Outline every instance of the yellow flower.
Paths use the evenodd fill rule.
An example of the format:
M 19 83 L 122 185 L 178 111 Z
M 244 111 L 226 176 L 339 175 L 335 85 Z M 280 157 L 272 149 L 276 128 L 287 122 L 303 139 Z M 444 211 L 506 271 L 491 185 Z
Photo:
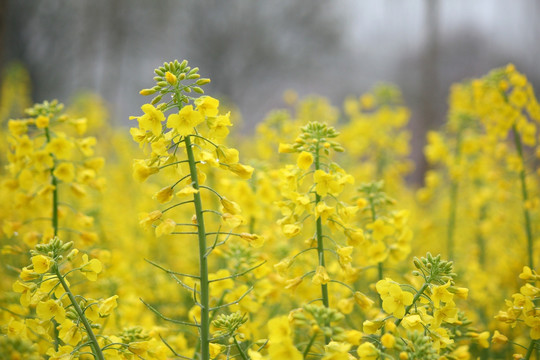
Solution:
M 227 148 L 224 146 L 220 146 L 217 150 L 218 157 L 220 162 L 224 164 L 231 164 L 238 163 L 239 159 L 239 151 L 233 148 Z
M 37 117 L 35 121 L 36 127 L 41 129 L 45 128 L 49 126 L 49 117 L 42 115 L 41 115 Z
M 282 230 L 284 234 L 285 235 L 289 238 L 290 238 L 297 235 L 301 231 L 301 227 L 300 224 L 296 223 L 292 224 L 286 224 L 282 226 Z
M 334 208 L 329 206 L 323 201 L 320 201 L 315 208 L 315 216 L 317 219 L 320 218 L 324 224 L 330 216 L 334 214 L 335 210 Z
M 212 117 L 218 115 L 219 100 L 209 96 L 202 96 L 195 100 L 195 104 L 198 112 L 199 111 L 202 115 L 203 116 L 208 116 Z
M 403 318 L 402 324 L 404 328 L 411 331 L 415 331 L 422 332 L 424 329 L 422 320 L 420 316 L 416 314 L 412 315 L 407 315 L 407 316 Z
M 473 339 L 477 341 L 479 345 L 483 348 L 489 348 L 489 342 L 488 340 L 490 335 L 488 331 L 485 331 L 481 333 L 477 333 L 475 332 L 469 333 Z
M 80 270 L 85 277 L 87 277 L 88 280 L 92 281 L 96 281 L 97 279 L 97 274 L 101 272 L 103 267 L 102 266 L 101 262 L 97 259 L 93 259 L 89 261 L 88 260 L 88 255 L 84 253 L 82 257 L 83 261 L 83 265 L 81 266 L 81 270 Z
M 221 217 L 222 221 L 228 228 L 233 229 L 239 226 L 244 222 L 244 218 L 242 216 L 238 215 L 233 215 L 228 213 L 224 213 Z
M 56 178 L 64 182 L 69 183 L 73 181 L 75 174 L 74 164 L 65 162 L 60 164 L 59 164 L 54 171 L 53 174 Z
M 363 331 L 367 334 L 374 334 L 384 325 L 383 321 L 374 320 L 374 321 L 369 320 L 365 320 L 363 323 Z
M 115 308 L 117 307 L 117 303 L 118 295 L 114 295 L 102 301 L 99 305 L 98 311 L 100 316 L 104 317 L 110 315 Z
M 503 345 L 507 343 L 508 342 L 508 338 L 497 330 L 495 330 L 493 334 L 491 342 L 494 344 L 501 344 Z
M 357 348 L 357 353 L 359 357 L 360 360 L 375 360 L 379 358 L 379 353 L 377 349 L 373 344 L 369 342 L 366 342 L 362 344 Z
M 540 339 L 540 316 L 536 315 L 537 316 L 529 316 L 525 317 L 525 324 L 532 329 L 530 331 L 530 336 L 532 340 L 536 340 Z
M 528 266 L 524 266 L 521 274 L 519 274 L 519 278 L 525 280 L 536 280 L 538 276 L 537 277 L 536 272 L 529 267 Z
M 168 202 L 172 199 L 173 195 L 173 188 L 169 186 L 167 186 L 158 191 L 156 194 L 154 194 L 153 198 L 158 200 L 158 202 L 162 204 Z
M 167 82 L 171 85 L 175 85 L 177 82 L 177 77 L 173 74 L 171 72 L 167 71 L 165 75 L 165 78 Z
M 233 164 L 229 165 L 228 169 L 232 172 L 239 176 L 241 178 L 245 180 L 249 180 L 251 177 L 254 170 L 254 168 L 250 166 L 241 164 L 239 163 L 235 163 L 237 164 Z
M 95 137 L 87 137 L 85 138 L 77 141 L 78 146 L 81 151 L 86 157 L 90 157 L 94 155 L 94 148 L 93 148 L 96 144 L 97 141 Z
M 210 343 L 209 345 L 210 357 L 212 359 L 216 358 L 222 351 L 222 345 L 213 343 Z
M 213 138 L 222 139 L 226 137 L 229 133 L 228 127 L 232 126 L 230 119 L 230 111 L 226 115 L 222 115 L 218 116 L 214 119 L 208 121 L 208 125 L 210 130 L 209 133 L 209 137 Z
M 264 243 L 264 237 L 260 236 L 256 234 L 246 233 L 245 232 L 240 234 L 240 237 L 248 242 L 252 247 L 257 248 L 261 247 Z
M 144 182 L 149 176 L 158 172 L 159 172 L 159 168 L 154 166 L 150 167 L 146 165 L 146 161 L 141 159 L 136 159 L 133 163 L 133 176 L 136 181 L 140 182 Z
M 349 246 L 345 247 L 338 247 L 336 251 L 338 255 L 338 259 L 340 266 L 344 266 L 351 263 L 352 262 L 352 258 L 351 254 L 352 254 L 354 248 L 352 246 Z
M 367 310 L 373 306 L 374 302 L 374 301 L 369 298 L 364 294 L 358 291 L 356 291 L 353 295 L 354 299 L 361 309 L 366 310 Z
M 163 215 L 161 211 L 157 210 L 156 210 L 149 213 L 143 213 L 139 214 L 139 224 L 145 229 L 149 229 L 153 222 L 161 218 L 162 214 Z
M 317 266 L 315 274 L 312 278 L 312 280 L 313 284 L 317 285 L 321 285 L 327 284 L 330 280 L 330 278 L 324 266 Z
M 52 347 L 48 349 L 46 353 L 49 357 L 49 360 L 69 360 L 73 357 L 71 353 L 73 350 L 73 346 L 66 345 L 58 347 L 60 348 L 56 352 Z
M 451 293 L 447 290 L 450 286 L 451 284 L 449 280 L 446 284 L 438 286 L 434 286 L 432 290 L 432 293 L 431 298 L 433 302 L 435 307 L 438 308 L 440 307 L 440 302 L 442 301 L 446 303 L 451 302 L 453 299 L 453 294 Z
M 411 305 L 414 297 L 412 293 L 405 292 L 401 289 L 399 285 L 387 279 L 377 281 L 376 288 L 380 295 L 383 301 L 383 310 L 388 313 L 393 315 L 398 318 L 402 318 L 405 314 L 405 306 Z
M 235 202 L 231 201 L 224 197 L 223 196 L 220 200 L 222 206 L 224 211 L 234 215 L 239 214 L 241 213 L 241 209 L 239 205 Z
M 195 127 L 204 121 L 204 117 L 199 112 L 194 110 L 192 105 L 187 105 L 180 110 L 178 114 L 173 114 L 169 115 L 167 122 L 167 127 L 174 129 L 182 136 L 186 136 L 193 133 Z
M 301 276 L 295 278 L 287 280 L 286 282 L 285 289 L 290 290 L 294 290 L 302 283 L 303 279 Z
M 350 358 L 348 352 L 352 345 L 347 343 L 341 342 L 331 341 L 329 344 L 324 346 L 325 355 L 321 360 L 349 360 Z
M 34 267 L 34 271 L 39 274 L 41 274 L 46 273 L 49 269 L 51 265 L 52 259 L 46 256 L 42 255 L 36 255 L 31 258 L 32 263 Z
M 73 143 L 67 140 L 63 137 L 58 137 L 51 140 L 47 145 L 45 149 L 48 152 L 54 154 L 57 159 L 65 160 L 70 158 L 72 153 Z
M 321 196 L 325 196 L 329 193 L 335 195 L 337 183 L 332 175 L 327 173 L 322 170 L 316 170 L 314 174 L 314 180 L 316 184 L 315 191 L 316 189 L 317 194 Z
M 176 196 L 181 197 L 183 197 L 191 195 L 199 192 L 199 190 L 194 188 L 192 185 L 187 185 L 189 186 L 186 186 L 176 193 Z
M 297 161 L 297 166 L 302 169 L 305 170 L 309 169 L 313 162 L 313 156 L 310 152 L 302 151 L 299 155 Z
M 131 119 L 135 118 L 138 120 L 140 129 L 147 131 L 151 131 L 154 136 L 159 136 L 162 131 L 162 123 L 165 119 L 164 113 L 157 109 L 151 104 L 145 104 L 140 108 L 145 114 L 139 117 L 131 117 Z
M 58 322 L 63 322 L 65 318 L 65 310 L 60 304 L 59 306 L 58 300 L 50 299 L 46 301 L 41 301 L 37 304 L 36 308 L 36 312 L 39 317 L 44 320 L 49 320 L 53 318 Z
M 138 342 L 133 342 L 129 343 L 128 350 L 132 352 L 133 354 L 144 357 L 147 352 L 150 348 L 150 342 L 148 341 L 140 341 Z
M 292 153 L 295 151 L 292 145 L 288 144 L 280 143 L 279 145 L 278 152 L 281 153 Z
M 386 348 L 392 348 L 394 347 L 396 342 L 395 338 L 392 334 L 388 333 L 386 333 L 381 337 L 381 341 L 382 345 Z
M 171 219 L 166 219 L 160 223 L 155 229 L 155 233 L 156 237 L 158 237 L 171 234 L 175 229 L 176 225 L 175 221 Z

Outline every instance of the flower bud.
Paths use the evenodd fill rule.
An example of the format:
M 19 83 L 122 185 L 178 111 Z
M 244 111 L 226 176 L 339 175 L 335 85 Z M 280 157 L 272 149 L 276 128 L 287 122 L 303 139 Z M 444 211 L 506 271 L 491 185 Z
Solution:
M 166 72 L 165 77 L 167 82 L 171 85 L 175 85 L 178 81 L 176 76 L 170 72 Z

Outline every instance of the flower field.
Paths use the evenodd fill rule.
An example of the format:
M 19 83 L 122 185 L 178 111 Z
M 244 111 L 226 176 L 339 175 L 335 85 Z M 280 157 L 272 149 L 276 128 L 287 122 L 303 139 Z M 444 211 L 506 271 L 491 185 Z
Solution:
M 272 111 L 249 136 L 234 130 L 241 117 L 203 89 L 211 80 L 200 76 L 198 68 L 176 60 L 157 67 L 140 93 L 148 102 L 132 112 L 130 130 L 107 125 L 105 103 L 94 95 L 81 95 L 67 107 L 55 100 L 30 104 L 27 74 L 16 67 L 5 77 L 0 102 L 0 235 L 2 275 L 0 279 L 0 359 L 112 359 L 253 359 L 381 360 L 386 359 L 540 359 L 540 276 L 535 272 L 540 262 L 540 194 L 538 131 L 540 106 L 525 75 L 510 64 L 475 79 L 464 80 L 449 89 L 447 120 L 442 129 L 428 132 L 424 153 L 429 166 L 422 187 L 405 180 L 415 167 L 410 157 L 409 111 L 398 88 L 380 84 L 364 95 L 348 97 L 339 108 L 320 97 L 300 98 L 286 91 L 284 109 Z

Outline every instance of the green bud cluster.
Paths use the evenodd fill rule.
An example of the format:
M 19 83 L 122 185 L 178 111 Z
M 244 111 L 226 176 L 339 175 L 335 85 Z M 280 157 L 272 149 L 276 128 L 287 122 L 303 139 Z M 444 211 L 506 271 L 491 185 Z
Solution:
M 453 286 L 454 284 L 454 280 L 457 276 L 457 274 L 453 272 L 453 262 L 442 260 L 440 254 L 434 257 L 428 252 L 425 258 L 418 259 L 416 256 L 413 260 L 413 263 L 418 270 L 413 271 L 413 275 L 418 276 L 423 276 L 427 283 L 442 285 L 450 281 Z
M 212 325 L 218 330 L 214 335 L 216 337 L 230 337 L 234 336 L 236 332 L 243 324 L 247 322 L 248 318 L 245 314 L 243 316 L 240 312 L 236 312 L 231 314 L 221 314 L 217 316 L 215 320 L 212 321 Z
M 127 344 L 134 342 L 150 340 L 150 336 L 147 335 L 142 327 L 138 326 L 132 326 L 134 327 L 124 328 L 121 334 L 120 335 L 121 340 L 122 338 L 122 343 Z
M 344 315 L 338 311 L 334 309 L 320 305 L 311 304 L 303 305 L 303 311 L 294 311 L 290 314 L 298 323 L 310 326 L 317 325 L 324 335 L 326 337 L 332 338 L 335 341 L 341 341 L 345 339 L 345 332 L 343 328 L 330 324 L 333 323 L 338 322 L 344 319 Z M 308 318 L 307 314 L 311 315 L 314 320 Z
M 166 62 L 154 71 L 156 75 L 154 78 L 156 85 L 151 88 L 142 90 L 141 95 L 149 95 L 158 94 L 151 102 L 152 106 L 161 101 L 164 94 L 171 93 L 175 94 L 177 90 L 181 90 L 182 93 L 189 93 L 194 92 L 200 94 L 204 94 L 204 90 L 200 87 L 209 83 L 211 79 L 205 78 L 200 78 L 199 69 L 198 67 L 190 68 L 186 59 L 181 62 L 175 60 L 170 62 Z M 182 96 L 180 99 L 176 99 L 179 103 L 183 102 L 188 103 L 190 98 L 186 96 Z
M 434 360 L 439 359 L 439 354 L 438 356 L 437 351 L 433 346 L 431 339 L 421 333 L 416 331 L 412 332 L 408 332 L 406 338 L 402 338 L 402 341 L 396 342 L 396 347 L 398 351 L 407 353 L 408 357 L 406 358 L 409 360 Z
M 0 354 L 4 354 L 8 356 L 7 359 L 17 359 L 34 360 L 38 360 L 42 359 L 38 352 L 37 344 L 31 342 L 31 341 L 18 337 L 4 336 L 0 336 Z
M 40 255 L 44 255 L 49 257 L 58 262 L 62 260 L 65 253 L 71 249 L 73 245 L 73 241 L 65 243 L 57 237 L 53 237 L 48 243 L 44 244 L 36 244 L 35 249 L 29 250 L 32 256 Z
M 395 204 L 395 200 L 391 198 L 383 191 L 384 185 L 384 181 L 383 180 L 375 182 L 365 183 L 360 186 L 358 190 L 369 202 L 371 204 L 377 208 Z
M 64 108 L 63 104 L 58 102 L 58 100 L 53 100 L 51 101 L 45 101 L 40 104 L 36 104 L 32 107 L 25 110 L 26 114 L 32 117 L 36 117 L 41 115 L 46 116 L 55 116 L 62 112 Z
M 301 128 L 301 134 L 295 141 L 293 147 L 297 152 L 306 151 L 316 155 L 318 149 L 323 150 L 326 155 L 329 155 L 329 149 L 332 149 L 337 152 L 343 152 L 344 148 L 338 143 L 330 139 L 336 138 L 340 134 L 333 128 L 324 123 L 315 122 L 311 122 Z

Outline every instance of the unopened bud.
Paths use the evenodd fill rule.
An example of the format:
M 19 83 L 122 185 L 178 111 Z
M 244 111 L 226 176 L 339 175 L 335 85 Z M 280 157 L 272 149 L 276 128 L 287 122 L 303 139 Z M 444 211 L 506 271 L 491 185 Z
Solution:
M 196 82 L 197 85 L 201 86 L 211 82 L 211 80 L 207 78 L 201 78 L 203 79 L 198 79 Z
M 178 81 L 176 76 L 170 72 L 167 72 L 165 75 L 165 77 L 167 81 L 170 85 L 175 85 L 177 82 Z

